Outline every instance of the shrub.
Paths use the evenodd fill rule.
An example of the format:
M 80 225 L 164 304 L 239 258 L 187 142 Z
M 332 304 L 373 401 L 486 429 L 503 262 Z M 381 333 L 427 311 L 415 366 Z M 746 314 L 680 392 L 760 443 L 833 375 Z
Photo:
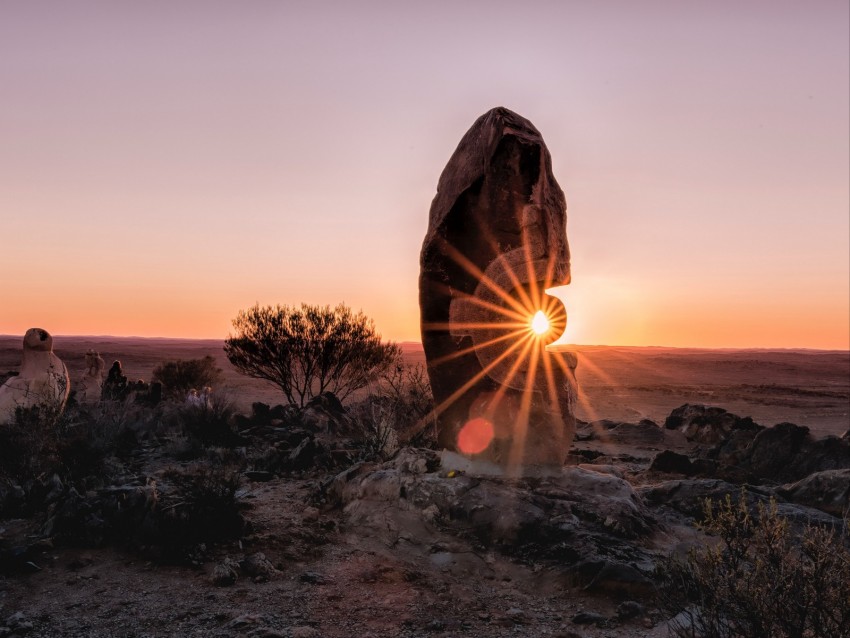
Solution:
M 425 368 L 423 364 L 407 365 L 400 355 L 393 365 L 382 375 L 380 388 L 378 394 L 389 406 L 392 420 L 399 432 L 400 439 L 403 444 L 431 447 L 436 444 L 436 425 L 433 415 L 434 405 L 433 396 Z
M 57 448 L 59 440 L 61 414 L 49 405 L 16 408 L 14 422 L 0 427 L 0 476 L 22 484 L 54 469 L 57 459 Z
M 197 544 L 222 541 L 238 538 L 245 528 L 245 521 L 240 512 L 236 494 L 241 481 L 241 473 L 235 468 L 199 463 L 184 469 L 173 469 L 164 473 L 163 479 L 172 486 L 167 495 L 158 502 L 156 527 L 158 532 L 156 540 L 167 558 L 181 560 L 191 553 Z
M 367 457 L 377 456 L 387 458 L 404 445 L 432 447 L 436 444 L 433 414 L 433 398 L 427 376 L 421 364 L 407 365 L 399 355 L 395 362 L 382 374 L 378 384 L 369 397 L 354 406 L 352 413 L 364 437 L 364 451 Z
M 334 308 L 301 304 L 300 308 L 288 306 L 262 307 L 257 305 L 246 311 L 240 311 L 233 323 L 236 334 L 225 341 L 225 351 L 230 362 L 244 374 L 271 382 L 281 388 L 289 403 L 302 407 L 313 397 L 328 391 L 333 392 L 342 402 L 354 391 L 365 386 L 389 368 L 400 354 L 400 349 L 395 343 L 383 343 L 375 330 L 373 321 L 360 312 L 356 314 L 342 303 Z
M 184 360 L 180 359 L 164 362 L 154 369 L 152 375 L 152 380 L 161 383 L 164 395 L 174 399 L 184 400 L 190 389 L 200 389 L 208 386 L 213 387 L 218 385 L 222 380 L 222 371 L 216 364 L 215 360 L 212 356 L 208 355 L 200 359 L 194 359 Z
M 238 443 L 240 439 L 233 426 L 233 418 L 236 412 L 233 402 L 223 392 L 217 392 L 212 394 L 208 402 L 197 404 L 188 404 L 180 406 L 176 413 L 177 421 L 184 434 L 205 446 L 215 445 L 224 446 L 232 446 Z
M 691 552 L 685 560 L 670 559 L 662 564 L 660 573 L 664 582 L 661 592 L 661 605 L 667 613 L 678 614 L 673 623 L 672 634 L 681 638 L 834 638 L 850 636 L 850 560 L 846 521 L 842 530 L 805 525 L 801 535 L 793 534 L 788 520 L 779 515 L 775 501 L 758 505 L 756 516 L 751 515 L 746 500 L 744 492 L 736 504 L 729 496 L 718 507 L 706 500 L 703 530 L 720 538 L 715 546 Z

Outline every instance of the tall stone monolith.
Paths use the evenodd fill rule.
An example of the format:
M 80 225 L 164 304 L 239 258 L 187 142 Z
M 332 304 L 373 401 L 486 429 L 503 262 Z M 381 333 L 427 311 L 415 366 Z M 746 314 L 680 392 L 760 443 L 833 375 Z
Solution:
M 421 253 L 420 300 L 423 345 L 436 406 L 438 441 L 443 448 L 515 468 L 539 465 L 561 466 L 575 433 L 575 354 L 555 351 L 546 347 L 563 333 L 567 315 L 560 301 L 544 293 L 546 288 L 570 283 L 570 261 L 566 230 L 566 207 L 564 195 L 553 175 L 550 154 L 538 130 L 529 121 L 501 106 L 482 115 L 465 134 L 441 175 L 430 211 L 429 225 Z

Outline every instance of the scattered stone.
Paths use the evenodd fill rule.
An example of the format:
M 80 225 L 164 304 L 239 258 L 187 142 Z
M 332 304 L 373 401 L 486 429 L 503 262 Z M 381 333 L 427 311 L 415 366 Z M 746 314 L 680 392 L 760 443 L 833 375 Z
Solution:
M 352 433 L 355 429 L 354 424 L 347 411 L 333 392 L 325 392 L 312 398 L 300 412 L 300 421 L 304 426 L 322 435 L 342 435 Z
M 254 625 L 257 625 L 265 621 L 264 615 L 255 613 L 248 613 L 238 616 L 227 623 L 227 627 L 233 629 L 245 629 Z
M 654 591 L 654 586 L 651 580 L 634 566 L 614 561 L 606 560 L 591 582 L 585 587 L 585 591 L 603 593 L 615 595 L 648 596 Z
M 290 629 L 291 638 L 318 638 L 321 636 L 320 632 L 316 629 L 312 627 L 308 626 L 297 626 Z
M 299 444 L 289 455 L 287 467 L 292 470 L 305 470 L 314 466 L 316 457 L 323 451 L 322 446 L 311 436 L 306 436 Z
M 310 506 L 305 507 L 302 513 L 302 520 L 306 522 L 314 522 L 318 520 L 320 516 L 320 512 L 318 508 Z
M 326 581 L 325 577 L 319 573 L 314 571 L 307 571 L 301 574 L 300 579 L 303 582 L 311 584 L 324 584 Z
M 670 450 L 664 450 L 656 455 L 651 462 L 649 469 L 651 471 L 685 475 L 686 476 L 713 476 L 717 470 L 718 464 L 714 460 L 701 458 L 691 459 L 685 455 L 674 452 Z
M 262 552 L 258 552 L 247 557 L 240 562 L 240 567 L 242 572 L 256 581 L 254 582 L 265 582 L 269 580 L 276 571 L 275 567 L 266 557 Z
M 646 616 L 647 612 L 646 608 L 638 602 L 633 600 L 626 600 L 619 604 L 616 610 L 617 615 L 620 620 L 628 620 L 633 618 Z
M 607 618 L 599 613 L 586 611 L 581 611 L 572 618 L 572 622 L 575 624 L 594 624 L 599 625 L 606 622 Z
M 214 567 L 211 577 L 211 581 L 213 585 L 221 587 L 233 585 L 237 581 L 239 574 L 239 565 L 233 560 L 228 558 Z
M 27 620 L 25 614 L 19 611 L 12 614 L 5 619 L 5 627 L 0 627 L 0 635 L 17 636 L 22 636 L 27 634 L 33 630 L 34 626 L 33 622 Z M 6 634 L 1 633 L 5 628 Z
M 727 439 L 733 430 L 744 430 L 755 431 L 763 429 L 749 417 L 742 418 L 718 407 L 713 407 L 697 404 L 684 404 L 678 408 L 674 409 L 665 421 L 664 427 L 681 431 L 688 440 L 703 443 L 718 443 Z
M 680 474 L 687 476 L 691 476 L 695 473 L 693 465 L 690 459 L 685 455 L 674 452 L 670 450 L 664 450 L 656 455 L 651 462 L 649 469 L 651 471 Z
M 527 618 L 525 613 L 522 609 L 516 608 L 512 608 L 507 610 L 505 614 L 507 618 L 516 624 L 521 624 L 526 622 Z
M 434 619 L 429 622 L 425 627 L 426 631 L 435 632 L 440 632 L 446 629 L 446 623 L 443 621 L 438 619 Z

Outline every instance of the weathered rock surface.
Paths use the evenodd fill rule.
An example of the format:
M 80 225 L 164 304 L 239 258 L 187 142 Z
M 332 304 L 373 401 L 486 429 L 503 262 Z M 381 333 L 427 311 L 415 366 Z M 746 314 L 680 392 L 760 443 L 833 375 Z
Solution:
M 637 488 L 637 492 L 649 507 L 669 508 L 689 518 L 700 520 L 703 516 L 706 499 L 717 505 L 723 502 L 728 496 L 736 503 L 743 493 L 741 486 L 732 484 L 720 479 L 683 479 L 669 481 Z M 783 502 L 780 496 L 777 500 L 777 508 L 780 515 L 787 518 L 793 523 L 801 525 L 811 524 L 836 527 L 841 525 L 841 520 L 818 509 L 801 504 Z M 777 494 L 773 489 L 747 485 L 745 493 L 749 507 L 755 512 L 757 502 L 767 504 L 772 497 L 776 498 Z
M 402 538 L 413 544 L 430 543 L 438 530 L 446 531 L 484 548 L 492 548 L 512 555 L 547 561 L 562 567 L 571 580 L 595 591 L 642 593 L 651 585 L 647 576 L 652 566 L 651 553 L 641 545 L 656 527 L 655 519 L 629 483 L 611 475 L 577 467 L 565 468 L 557 474 L 524 479 L 448 471 L 441 467 L 439 456 L 430 450 L 408 449 L 401 451 L 394 460 L 380 465 L 361 464 L 337 476 L 329 490 L 333 500 L 343 505 L 351 524 L 388 536 L 394 543 Z
M 70 393 L 70 379 L 66 366 L 53 352 L 53 337 L 46 331 L 39 328 L 31 328 L 25 335 L 23 341 L 23 353 L 20 373 L 6 380 L 0 388 L 0 425 L 13 422 L 17 407 L 25 408 L 40 407 L 61 414 Z
M 744 471 L 751 480 L 779 482 L 798 480 L 816 472 L 837 469 L 850 469 L 850 442 L 833 436 L 816 439 L 811 436 L 808 428 L 789 423 L 781 423 L 772 427 L 761 430 L 746 448 L 721 460 L 721 464 L 727 466 L 729 470 Z
M 829 470 L 815 473 L 795 483 L 783 486 L 777 492 L 786 500 L 799 504 L 818 509 L 838 517 L 846 516 L 850 510 L 850 468 L 841 470 Z
M 570 353 L 551 353 L 544 347 L 560 335 L 567 321 L 564 309 L 543 289 L 570 282 L 569 251 L 566 236 L 566 208 L 564 196 L 552 173 L 550 154 L 539 132 L 529 121 L 504 108 L 496 108 L 481 116 L 463 137 L 440 177 L 421 254 L 420 299 L 423 344 L 438 415 L 438 442 L 449 451 L 464 447 L 458 436 L 470 421 L 486 429 L 483 452 L 476 445 L 466 451 L 497 462 L 518 467 L 528 464 L 561 465 L 566 455 L 576 427 L 573 413 L 575 356 Z M 539 337 L 531 331 L 531 321 L 538 309 L 546 311 L 552 328 Z

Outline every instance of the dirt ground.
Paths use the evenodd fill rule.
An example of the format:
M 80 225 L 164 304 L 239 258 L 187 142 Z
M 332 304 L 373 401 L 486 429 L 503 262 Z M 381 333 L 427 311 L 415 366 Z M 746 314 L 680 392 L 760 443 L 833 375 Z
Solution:
M 348 637 L 557 636 L 564 638 L 630 638 L 667 636 L 664 619 L 657 615 L 624 621 L 615 618 L 619 600 L 588 596 L 547 567 L 474 551 L 451 538 L 399 539 L 393 543 L 349 527 L 341 511 L 317 512 L 306 505 L 317 479 L 275 479 L 265 483 L 246 483 L 242 495 L 253 530 L 240 541 L 217 548 L 217 559 L 193 566 L 163 566 L 117 548 L 79 549 L 45 546 L 31 573 L 0 577 L 0 635 L 140 638 L 158 636 L 245 636 L 272 638 Z M 687 402 L 719 406 L 768 426 L 785 420 L 810 427 L 816 435 L 841 434 L 850 426 L 850 353 L 805 351 L 722 351 L 645 348 L 579 347 L 580 419 L 606 418 L 634 422 L 647 417 L 661 424 L 672 409 Z M 254 401 L 280 403 L 279 393 L 269 384 L 243 377 L 227 363 L 218 341 L 55 337 L 56 352 L 68 365 L 74 380 L 81 375 L 86 349 L 97 349 L 108 363 L 120 358 L 130 379 L 149 379 L 153 367 L 166 359 L 215 356 L 224 370 L 229 393 L 244 410 Z M 261 551 L 277 569 L 264 583 L 243 576 L 230 587 L 215 587 L 209 579 L 218 559 L 243 557 Z M 20 359 L 20 337 L 0 337 L 0 372 L 17 369 Z M 597 612 L 610 620 L 600 626 L 573 622 L 582 611 Z M 405 344 L 405 356 L 411 364 L 424 360 L 418 344 Z M 0 522 L 1 536 L 22 522 Z M 17 633 L 4 632 L 3 624 L 18 625 Z

